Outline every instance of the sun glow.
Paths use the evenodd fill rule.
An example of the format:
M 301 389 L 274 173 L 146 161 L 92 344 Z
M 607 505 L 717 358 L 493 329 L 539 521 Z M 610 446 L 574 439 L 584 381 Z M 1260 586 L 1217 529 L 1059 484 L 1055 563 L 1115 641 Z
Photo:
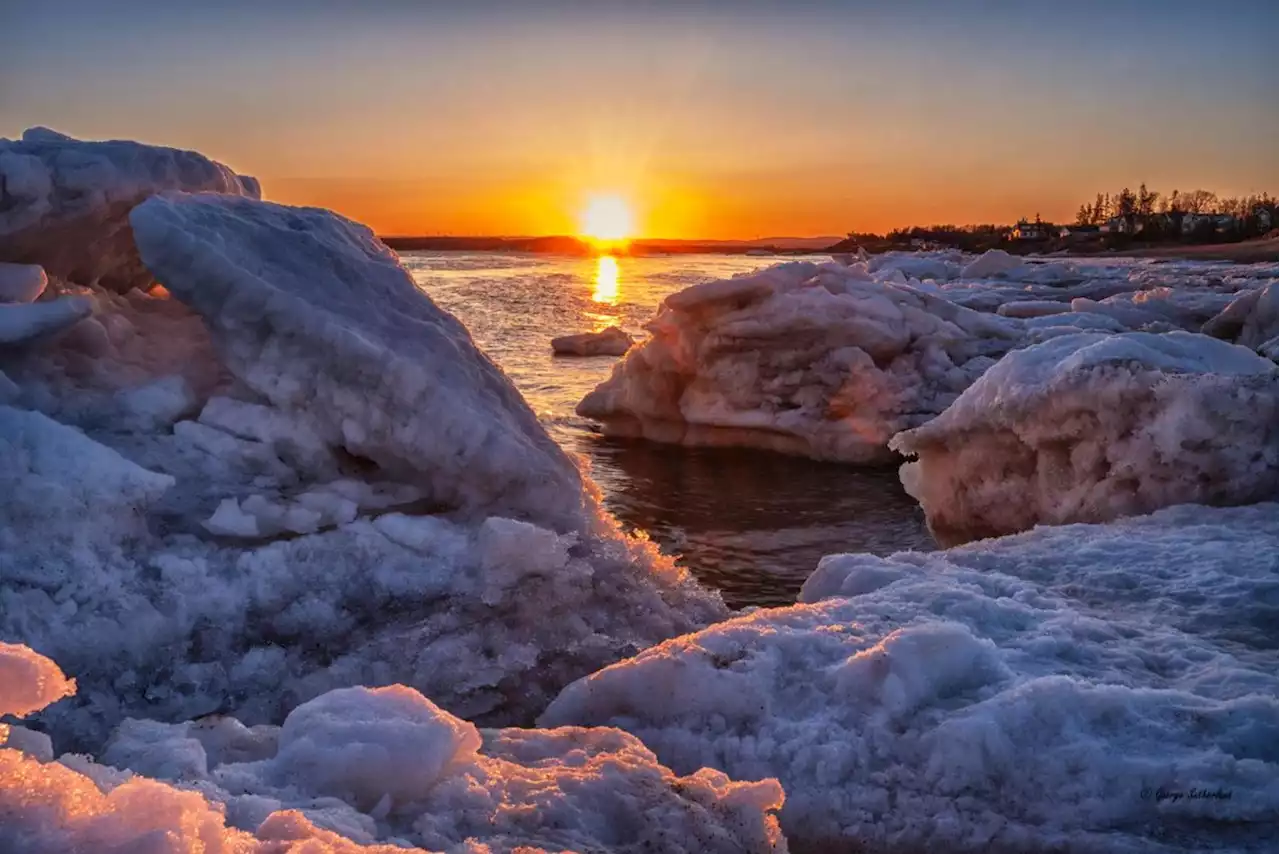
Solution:
M 634 217 L 630 204 L 621 195 L 600 193 L 590 196 L 579 218 L 579 232 L 583 236 L 599 242 L 612 242 L 625 241 L 633 236 L 635 227 Z

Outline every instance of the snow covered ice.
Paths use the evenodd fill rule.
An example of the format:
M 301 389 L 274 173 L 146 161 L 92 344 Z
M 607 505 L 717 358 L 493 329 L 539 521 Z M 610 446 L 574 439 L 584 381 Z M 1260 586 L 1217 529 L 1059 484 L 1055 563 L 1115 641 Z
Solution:
M 611 377 L 580 401 L 577 414 L 599 421 L 605 432 L 679 444 L 760 447 L 819 459 L 859 463 L 887 462 L 896 458 L 888 443 L 893 434 L 923 425 L 943 411 L 1005 353 L 1083 331 L 1197 332 L 1242 294 L 1265 288 L 1275 280 L 1275 264 L 1216 267 L 1220 275 L 1207 275 L 1205 266 L 1028 261 L 995 250 L 971 261 L 959 253 L 888 253 L 849 263 L 790 262 L 726 280 L 695 285 L 669 297 L 646 328 L 652 335 L 616 366 Z
M 619 327 L 612 326 L 598 332 L 587 332 L 553 338 L 551 342 L 552 348 L 556 355 L 567 356 L 622 356 L 633 346 L 634 342 L 630 335 Z
M 260 197 L 256 179 L 243 179 L 227 167 L 195 152 L 119 140 L 96 142 L 81 141 L 40 127 L 26 131 L 21 140 L 0 140 L 0 261 L 41 265 L 48 274 L 86 285 L 95 284 L 121 292 L 150 284 L 155 278 L 140 264 L 126 218 L 133 206 L 161 190 L 203 191 Z
M 936 553 L 828 556 L 794 606 L 735 615 L 647 542 L 622 534 L 592 485 L 458 321 L 435 306 L 370 230 L 327 211 L 262 203 L 257 182 L 195 153 L 122 142 L 89 143 L 39 128 L 1 144 L 0 372 L 0 674 L 0 712 L 26 718 L 0 727 L 0 850 L 315 851 L 786 851 L 778 821 L 800 850 L 1201 850 L 1274 844 L 1276 785 L 1276 505 L 1153 508 L 1174 503 L 1247 504 L 1275 496 L 1275 365 L 1254 354 L 1274 348 L 1275 265 L 1192 265 L 907 253 L 784 264 L 671 295 L 639 344 L 580 408 L 610 431 L 690 444 L 742 444 L 854 463 L 919 453 L 907 476 L 937 529 L 963 538 L 1051 523 L 1130 516 L 1106 525 L 1064 525 Z M 1064 447 L 1052 430 L 1070 430 L 1070 485 L 1049 487 L 1033 474 Z M 1230 789 L 1230 800 L 1143 801 L 1142 790 Z
M 449 507 L 482 508 L 491 513 L 511 513 L 567 531 L 581 520 L 583 493 L 576 469 L 543 430 L 510 382 L 472 345 L 464 326 L 423 297 L 396 258 L 369 230 L 320 209 L 288 208 L 250 200 L 208 195 L 155 196 L 134 210 L 131 221 L 142 259 L 173 294 L 194 308 L 207 321 L 224 364 L 235 376 L 285 414 L 306 422 L 323 440 L 425 489 L 429 498 Z
M 935 416 L 1021 337 L 1013 321 L 973 311 L 904 284 L 902 260 L 893 268 L 792 262 L 740 277 L 694 286 L 670 297 L 647 327 L 652 337 L 618 364 L 610 378 L 581 401 L 577 414 L 602 421 L 606 432 L 693 445 L 736 445 L 760 447 L 827 460 L 874 462 L 892 459 L 886 444 L 893 434 Z
M 622 535 L 572 461 L 552 442 L 508 380 L 474 345 L 464 328 L 417 290 L 396 259 L 367 229 L 324 211 L 281 207 L 232 194 L 152 196 L 132 209 L 136 250 L 166 287 L 123 294 L 54 276 L 42 300 L 0 309 L 50 311 L 69 301 L 94 312 L 61 333 L 0 352 L 4 490 L 19 499 L 0 503 L 0 637 L 54 656 L 80 684 L 76 697 L 37 716 L 61 749 L 97 749 L 117 723 L 130 715 L 178 721 L 215 713 L 239 715 L 247 725 L 279 722 L 294 707 L 335 687 L 403 683 L 424 691 L 449 711 L 484 724 L 528 723 L 565 684 L 627 654 L 724 616 L 724 606 L 648 543 Z M 141 164 L 173 155 L 138 154 Z
M 296 708 L 279 727 L 245 727 L 231 717 L 172 725 L 132 718 L 123 722 L 99 764 L 86 757 L 39 755 L 27 729 L 0 726 L 0 849 L 28 854 L 60 854 L 65 851 L 266 852 L 463 851 L 479 854 L 516 851 L 704 852 L 782 854 L 787 850 L 774 814 L 784 799 L 776 780 L 736 783 L 709 769 L 678 778 L 634 737 L 614 729 L 483 730 L 452 716 L 412 689 L 394 686 L 380 689 L 348 688 L 333 691 Z M 24 715 L 75 691 L 54 662 L 22 646 L 0 643 L 0 714 Z
M 943 552 L 826 557 L 794 607 L 758 610 L 658 646 L 569 686 L 540 719 L 540 725 L 614 725 L 635 734 L 677 773 L 707 765 L 744 780 L 777 776 L 787 793 L 781 824 L 793 847 L 808 850 L 1090 851 L 1238 850 L 1274 842 L 1277 791 L 1276 504 L 1241 508 L 1179 507 L 1109 525 L 1050 528 Z M 1229 789 L 1230 800 L 1144 801 L 1143 792 Z
M 47 275 L 39 265 L 0 263 L 0 303 L 30 303 L 39 297 L 44 291 L 48 283 Z
M 935 420 L 893 438 L 891 448 L 919 458 L 902 467 L 902 483 L 924 507 L 932 533 L 943 543 L 954 543 L 1026 530 L 1040 523 L 1099 522 L 1182 503 L 1243 504 L 1275 499 L 1277 479 L 1277 381 L 1275 365 L 1245 349 L 1206 336 L 1177 332 L 1163 335 L 1084 333 L 1061 337 L 1005 356 Z

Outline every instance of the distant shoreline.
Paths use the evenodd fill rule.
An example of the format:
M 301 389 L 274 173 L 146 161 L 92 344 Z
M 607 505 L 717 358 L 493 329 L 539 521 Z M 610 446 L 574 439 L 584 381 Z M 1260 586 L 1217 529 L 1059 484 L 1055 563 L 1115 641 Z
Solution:
M 614 253 L 606 252 L 586 241 L 571 236 L 519 237 L 380 236 L 380 240 L 395 251 L 523 252 L 585 256 Z M 769 254 L 786 255 L 824 253 L 838 241 L 832 237 L 812 238 L 770 238 L 748 241 L 712 240 L 637 240 L 617 249 L 618 253 L 630 255 L 711 254 Z
M 1228 243 L 1196 245 L 1168 245 L 1100 252 L 1071 252 L 1055 253 L 1047 257 L 1085 257 L 1094 258 L 1117 257 L 1178 259 L 1209 261 L 1228 261 L 1238 263 L 1255 263 L 1269 261 L 1277 261 L 1280 256 L 1280 240 L 1272 237 Z
M 636 256 L 655 256 L 689 254 L 755 255 L 763 257 L 820 254 L 847 251 L 834 244 L 823 246 L 817 245 L 826 238 L 777 238 L 778 244 L 756 241 L 637 240 L 614 252 L 603 251 L 584 240 L 567 236 L 529 237 L 417 237 L 387 236 L 379 238 L 389 247 L 398 251 L 502 252 L 548 254 L 589 257 L 601 254 L 620 254 Z M 1197 245 L 1173 244 L 1102 251 L 1061 250 L 1041 256 L 1049 258 L 1152 258 L 1253 263 L 1277 260 L 1280 256 L 1280 242 L 1274 237 L 1227 243 Z

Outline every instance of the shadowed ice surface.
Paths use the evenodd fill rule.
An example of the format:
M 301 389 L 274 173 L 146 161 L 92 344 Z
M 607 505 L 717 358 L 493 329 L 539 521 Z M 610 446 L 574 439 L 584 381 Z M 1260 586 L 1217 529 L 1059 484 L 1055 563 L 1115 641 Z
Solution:
M 549 345 L 551 337 L 618 326 L 639 338 L 663 297 L 688 286 L 773 264 L 777 259 L 703 255 L 641 258 L 569 258 L 553 256 L 414 252 L 401 255 L 416 281 L 437 303 L 457 316 L 470 330 L 477 343 L 503 368 L 562 447 L 587 457 L 610 510 L 626 525 L 646 532 L 667 551 L 675 553 L 703 581 L 721 590 L 730 606 L 789 604 L 822 555 L 851 550 L 885 555 L 906 548 L 933 548 L 917 505 L 902 490 L 893 469 L 868 470 L 751 450 L 688 448 L 600 437 L 573 410 L 579 400 L 609 375 L 616 358 L 554 358 Z

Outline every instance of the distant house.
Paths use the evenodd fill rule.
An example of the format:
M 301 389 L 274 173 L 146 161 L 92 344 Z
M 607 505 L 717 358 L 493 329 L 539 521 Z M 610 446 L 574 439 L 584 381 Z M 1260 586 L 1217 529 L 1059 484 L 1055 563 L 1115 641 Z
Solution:
M 1101 231 L 1099 226 L 1093 225 L 1074 225 L 1072 226 L 1063 226 L 1059 231 L 1059 237 L 1066 240 L 1071 241 L 1086 240 L 1100 236 Z
M 1197 214 L 1193 213 L 1185 213 L 1182 218 L 1182 234 L 1189 234 L 1210 226 L 1217 233 L 1223 233 L 1232 229 L 1236 224 L 1236 217 L 1230 214 L 1212 213 Z
M 1048 239 L 1049 234 L 1049 230 L 1046 225 L 1038 222 L 1032 224 L 1024 219 L 1019 221 L 1010 233 L 1010 239 L 1022 241 L 1032 241 Z
M 1100 233 L 1113 234 L 1137 234 L 1142 232 L 1145 228 L 1145 222 L 1140 219 L 1136 219 L 1131 220 L 1124 217 L 1112 217 L 1099 227 Z

